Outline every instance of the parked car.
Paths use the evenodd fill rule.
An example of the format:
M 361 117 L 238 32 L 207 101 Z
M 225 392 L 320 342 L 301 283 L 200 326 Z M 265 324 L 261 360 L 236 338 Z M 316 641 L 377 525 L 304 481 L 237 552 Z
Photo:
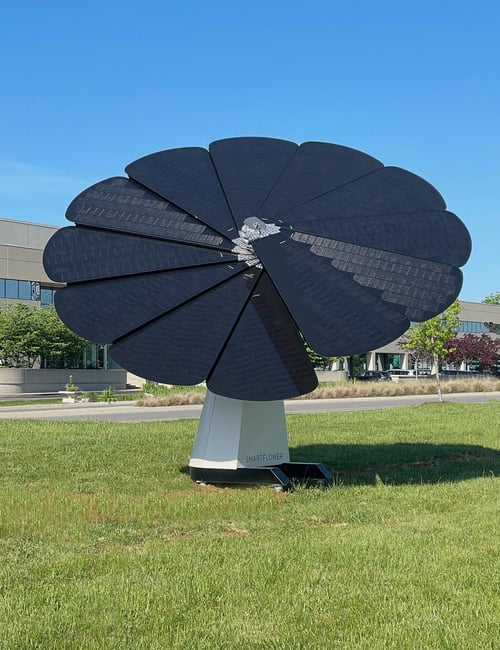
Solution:
M 391 375 L 392 380 L 397 381 L 401 378 L 416 378 L 416 376 L 413 370 L 408 369 L 402 370 L 404 369 L 393 369 L 389 371 L 390 377 Z
M 393 378 L 397 376 L 403 377 L 414 376 L 414 371 L 409 369 L 391 369 L 389 372 Z
M 355 376 L 355 380 L 366 381 L 387 381 L 392 379 L 388 371 L 382 371 L 366 370 L 360 374 Z

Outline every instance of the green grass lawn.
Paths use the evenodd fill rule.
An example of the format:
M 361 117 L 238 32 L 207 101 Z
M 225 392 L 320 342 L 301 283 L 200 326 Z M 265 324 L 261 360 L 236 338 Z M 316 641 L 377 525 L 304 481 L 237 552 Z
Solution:
M 292 460 L 322 461 L 333 470 L 337 484 L 327 489 L 298 488 L 291 493 L 277 493 L 270 487 L 243 488 L 199 487 L 190 480 L 186 470 L 196 428 L 196 421 L 121 424 L 2 420 L 0 438 L 0 649 L 16 650 L 267 649 L 435 649 L 500 649 L 499 481 L 500 469 L 500 401 L 473 405 L 445 403 L 377 411 L 347 412 L 288 417 Z

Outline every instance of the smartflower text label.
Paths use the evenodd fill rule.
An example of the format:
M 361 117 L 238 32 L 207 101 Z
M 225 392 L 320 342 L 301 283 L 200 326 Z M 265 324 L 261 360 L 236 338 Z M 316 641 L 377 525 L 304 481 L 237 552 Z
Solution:
M 249 455 L 245 456 L 244 463 L 246 464 L 268 462 L 281 462 L 283 458 L 284 454 L 281 452 L 274 453 L 262 453 L 254 455 Z

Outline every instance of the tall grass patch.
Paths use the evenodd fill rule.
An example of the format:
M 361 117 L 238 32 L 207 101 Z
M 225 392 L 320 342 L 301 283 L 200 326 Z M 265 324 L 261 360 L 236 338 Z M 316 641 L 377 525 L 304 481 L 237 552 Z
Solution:
M 292 493 L 278 493 L 268 487 L 245 488 L 201 487 L 189 480 L 187 466 L 197 424 L 194 420 L 126 424 L 3 420 L 0 435 L 0 648 L 86 649 L 217 648 L 225 649 L 426 648 L 498 648 L 500 603 L 498 523 L 500 458 L 498 432 L 500 402 L 471 405 L 443 403 L 383 411 L 320 414 L 287 417 L 292 459 L 322 461 L 334 471 L 336 485 L 326 489 L 296 488 Z
M 321 382 L 316 389 L 310 393 L 301 397 L 301 399 L 324 399 L 362 397 L 383 397 L 413 395 L 432 395 L 437 393 L 436 380 L 431 378 L 420 379 L 416 378 L 407 378 L 391 381 L 361 381 Z M 443 394 L 500 391 L 500 379 L 493 377 L 472 379 L 450 379 L 442 380 L 441 386 Z
M 407 378 L 393 381 L 355 381 L 321 382 L 315 390 L 305 395 L 301 395 L 299 399 L 325 399 L 367 397 L 384 397 L 414 395 L 437 395 L 436 381 L 432 379 Z M 153 384 L 146 384 L 139 396 L 137 402 L 138 406 L 162 406 L 203 404 L 206 393 L 205 385 L 191 386 L 169 386 Z M 442 390 L 443 394 L 458 393 L 500 391 L 500 379 L 493 377 L 483 377 L 474 379 L 448 379 L 442 382 Z

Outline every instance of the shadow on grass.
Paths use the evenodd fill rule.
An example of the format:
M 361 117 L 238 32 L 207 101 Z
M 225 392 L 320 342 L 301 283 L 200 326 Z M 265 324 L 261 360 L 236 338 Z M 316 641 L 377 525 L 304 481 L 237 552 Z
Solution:
M 392 485 L 450 482 L 455 482 L 487 476 L 500 476 L 500 450 L 474 445 L 454 445 L 396 443 L 392 444 L 354 445 L 330 444 L 307 445 L 290 448 L 290 461 L 296 462 L 322 463 L 331 470 L 336 485 L 374 485 L 381 482 Z M 180 467 L 180 473 L 189 474 L 189 466 Z
M 334 475 L 336 484 L 354 485 L 352 484 L 373 485 L 380 481 L 390 484 L 434 483 L 446 481 L 454 482 L 486 476 L 500 476 L 500 450 L 474 445 L 453 445 L 396 443 L 392 444 L 358 445 L 326 444 L 298 446 L 290 449 L 291 460 L 298 462 L 320 462 L 327 466 Z

